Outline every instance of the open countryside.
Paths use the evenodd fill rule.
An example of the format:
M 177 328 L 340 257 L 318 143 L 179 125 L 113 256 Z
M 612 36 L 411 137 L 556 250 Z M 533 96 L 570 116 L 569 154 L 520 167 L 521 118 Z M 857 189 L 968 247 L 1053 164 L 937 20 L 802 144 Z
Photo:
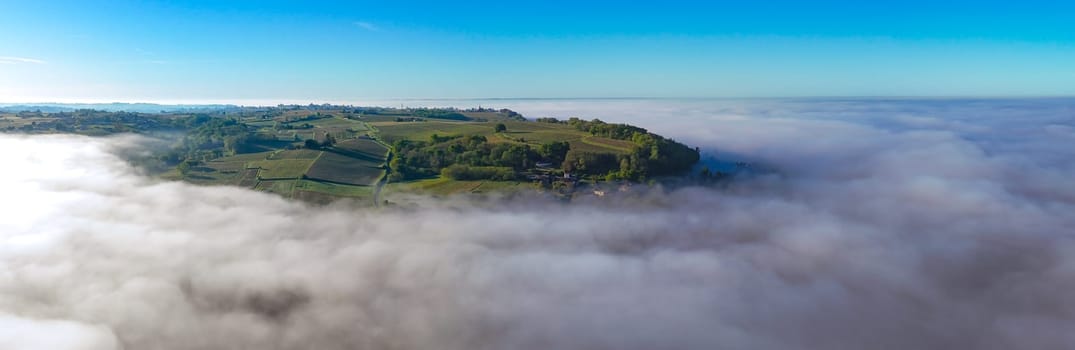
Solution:
M 149 158 L 139 160 L 145 167 L 157 170 L 163 178 L 207 185 L 236 185 L 310 202 L 325 203 L 344 198 L 380 206 L 383 191 L 443 195 L 538 190 L 570 198 L 579 187 L 636 182 L 683 174 L 698 161 L 698 151 L 637 127 L 594 120 L 541 118 L 532 121 L 509 109 L 398 108 L 311 105 L 267 107 L 226 107 L 181 113 L 139 113 L 87 110 L 18 112 L 0 115 L 0 130 L 36 133 L 75 133 L 89 135 L 136 133 L 172 139 L 175 144 Z

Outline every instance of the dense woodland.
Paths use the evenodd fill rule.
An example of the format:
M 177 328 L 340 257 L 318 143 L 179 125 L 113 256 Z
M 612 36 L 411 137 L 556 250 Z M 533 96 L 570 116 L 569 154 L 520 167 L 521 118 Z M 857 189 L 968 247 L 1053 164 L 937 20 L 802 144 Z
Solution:
M 568 142 L 549 142 L 535 148 L 525 144 L 503 143 L 489 143 L 484 136 L 446 136 L 434 135 L 427 141 L 399 140 L 393 146 L 397 154 L 391 163 L 394 179 L 413 179 L 434 176 L 439 174 L 457 179 L 506 179 L 509 168 L 515 175 L 536 168 L 539 163 L 547 163 L 558 167 L 568 174 L 602 178 L 608 180 L 630 180 L 637 181 L 662 176 L 681 174 L 689 170 L 699 159 L 699 152 L 680 143 L 648 132 L 644 129 L 624 124 L 609 124 L 599 120 L 585 121 L 575 118 L 563 122 L 552 118 L 541 118 L 540 122 L 568 124 L 593 135 L 632 142 L 634 146 L 628 154 L 600 153 L 572 150 Z

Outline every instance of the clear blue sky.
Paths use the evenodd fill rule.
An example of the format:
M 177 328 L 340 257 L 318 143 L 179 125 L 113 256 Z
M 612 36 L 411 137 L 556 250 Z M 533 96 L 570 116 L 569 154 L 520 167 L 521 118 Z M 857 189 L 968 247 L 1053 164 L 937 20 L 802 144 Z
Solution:
M 307 3 L 298 1 L 34 1 L 0 1 L 0 101 L 355 101 L 384 98 L 571 97 L 758 97 L 781 96 L 984 96 L 1075 95 L 1075 1 L 743 1 L 588 1 L 471 1 L 367 1 Z

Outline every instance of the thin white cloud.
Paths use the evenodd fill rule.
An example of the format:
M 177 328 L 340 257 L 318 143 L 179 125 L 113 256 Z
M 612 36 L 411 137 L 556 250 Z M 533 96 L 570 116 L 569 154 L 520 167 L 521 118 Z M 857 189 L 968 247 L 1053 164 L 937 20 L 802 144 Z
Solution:
M 380 27 L 372 23 L 368 22 L 361 21 L 357 21 L 353 23 L 359 27 L 366 30 L 371 31 L 380 31 L 381 29 Z
M 10 56 L 0 56 L 0 64 L 15 64 L 22 63 L 41 64 L 45 64 L 46 62 L 42 60 L 30 58 Z

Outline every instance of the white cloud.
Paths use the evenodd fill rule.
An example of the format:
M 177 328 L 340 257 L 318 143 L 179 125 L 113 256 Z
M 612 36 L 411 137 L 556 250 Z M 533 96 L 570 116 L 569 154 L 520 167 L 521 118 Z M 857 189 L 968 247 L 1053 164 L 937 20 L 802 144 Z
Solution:
M 17 348 L 52 348 L 51 337 L 85 348 L 473 349 L 650 349 L 654 348 L 845 349 L 880 348 L 939 349 L 1071 349 L 1075 343 L 1075 293 L 1060 293 L 1075 287 L 1075 242 L 1069 236 L 1075 224 L 1075 139 L 1071 138 L 1070 99 L 987 102 L 904 102 L 730 103 L 633 102 L 539 107 L 587 117 L 581 110 L 603 111 L 605 119 L 625 118 L 711 150 L 721 150 L 766 162 L 783 171 L 781 176 L 741 179 L 720 190 L 692 188 L 645 194 L 631 200 L 563 203 L 537 200 L 489 203 L 467 201 L 367 210 L 340 205 L 312 207 L 251 190 L 162 182 L 142 176 L 114 155 L 143 149 L 138 139 L 0 135 L 0 162 L 8 167 L 0 176 L 0 323 L 18 330 L 6 333 Z M 922 122 L 930 115 L 944 122 Z
M 45 64 L 46 62 L 42 60 L 30 58 L 23 57 L 7 56 L 0 56 L 0 64 L 16 64 L 20 63 L 39 64 Z
M 363 21 L 357 21 L 353 23 L 359 27 L 366 30 L 371 31 L 380 31 L 381 29 L 380 27 L 372 23 Z

